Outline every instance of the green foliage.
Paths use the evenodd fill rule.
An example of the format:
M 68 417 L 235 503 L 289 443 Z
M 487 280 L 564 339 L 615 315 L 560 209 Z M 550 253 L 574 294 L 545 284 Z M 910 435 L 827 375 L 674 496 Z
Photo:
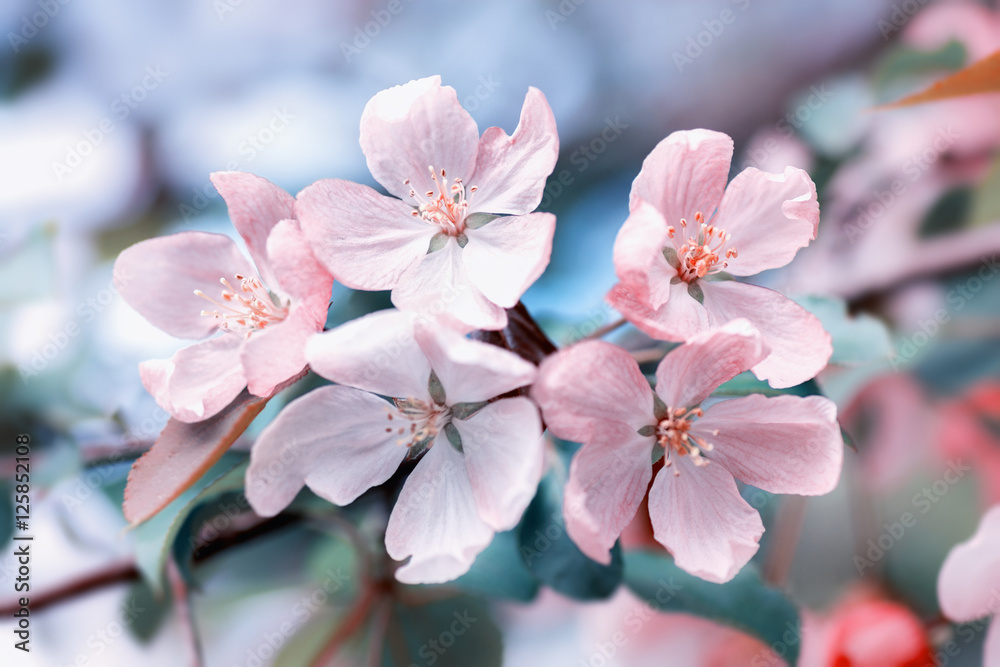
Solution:
M 565 471 L 553 470 L 543 478 L 536 495 L 526 511 L 518 532 L 520 554 L 528 569 L 544 584 L 569 597 L 580 600 L 605 599 L 617 589 L 622 577 L 622 565 L 620 547 L 616 544 L 612 552 L 612 559 L 610 565 L 603 565 L 584 555 L 568 535 L 563 517 L 563 490 Z
M 136 563 L 146 580 L 157 594 L 161 591 L 163 570 L 171 548 L 186 518 L 199 506 L 227 492 L 242 488 L 247 464 L 245 455 L 234 453 L 227 453 L 199 480 L 157 514 L 134 529 Z
M 650 605 L 662 611 L 687 613 L 709 619 L 755 636 L 791 665 L 795 667 L 800 650 L 801 630 L 799 613 L 795 605 L 780 591 L 764 585 L 752 567 L 747 566 L 732 580 L 724 584 L 710 583 L 680 570 L 667 555 L 644 551 L 632 551 L 625 554 L 625 581 L 630 590 Z M 762 661 L 772 657 L 771 652 L 762 654 Z

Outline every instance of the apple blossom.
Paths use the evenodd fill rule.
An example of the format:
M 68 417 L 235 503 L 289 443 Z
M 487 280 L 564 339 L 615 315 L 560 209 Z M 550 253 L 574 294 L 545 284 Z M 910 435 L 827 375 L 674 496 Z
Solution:
M 392 290 L 392 304 L 401 309 L 441 316 L 474 328 L 501 329 L 506 325 L 505 308 L 511 308 L 548 265 L 556 218 L 548 213 L 531 213 L 541 200 L 547 176 L 552 172 L 559 152 L 554 118 L 543 93 L 533 88 L 528 90 L 517 129 L 511 137 L 498 127 L 488 128 L 480 138 L 475 121 L 459 104 L 454 88 L 442 86 L 436 75 L 382 91 L 368 102 L 361 120 L 361 146 L 373 176 L 392 196 L 385 196 L 368 187 L 337 179 L 320 180 L 298 194 L 296 211 L 320 261 L 347 287 L 365 290 Z
M 145 361 L 139 366 L 142 383 L 170 416 L 184 422 L 198 422 L 217 414 L 246 387 L 253 395 L 266 396 L 305 368 L 304 343 L 325 324 L 333 278 L 315 259 L 294 215 L 294 198 L 263 178 L 240 172 L 218 172 L 211 179 L 229 207 L 232 222 L 245 241 L 253 263 L 247 260 L 229 236 L 193 231 L 142 241 L 121 252 L 114 266 L 115 285 L 127 303 L 158 328 L 178 338 L 197 339 L 218 335 L 180 350 L 170 359 Z
M 937 584 L 938 596 L 942 611 L 948 617 L 957 622 L 968 622 L 990 615 L 1000 613 L 1000 504 L 988 510 L 982 519 L 976 532 L 969 540 L 954 547 L 945 559 L 940 571 Z M 990 624 L 985 641 L 983 667 L 1000 667 L 1000 625 L 995 618 Z
M 494 398 L 533 382 L 536 367 L 502 348 L 469 339 L 437 322 L 418 321 L 412 314 L 391 310 L 373 313 L 312 338 L 306 355 L 314 371 L 341 384 L 319 388 L 289 404 L 260 436 L 253 449 L 247 479 L 247 497 L 258 514 L 271 517 L 286 507 L 304 485 L 336 505 L 347 505 L 369 488 L 384 483 L 404 460 L 420 459 L 404 484 L 388 521 L 385 542 L 390 557 L 409 561 L 395 572 L 398 580 L 409 583 L 444 583 L 464 573 L 497 532 L 514 528 L 534 494 L 542 473 L 543 453 L 540 418 L 536 407 L 527 397 Z
M 655 538 L 672 553 L 678 567 L 712 582 L 728 582 L 755 553 L 764 528 L 758 513 L 740 495 L 734 477 L 770 492 L 808 495 L 825 494 L 837 486 L 844 449 L 833 403 L 824 397 L 783 395 L 769 398 L 756 394 L 717 403 L 706 409 L 699 407 L 718 385 L 759 363 L 768 354 L 759 334 L 746 320 L 737 320 L 719 329 L 697 334 L 667 355 L 657 367 L 655 393 L 633 359 L 624 349 L 602 341 L 583 342 L 551 356 L 543 363 L 532 392 L 551 431 L 559 437 L 584 443 L 572 462 L 565 494 L 564 512 L 568 533 L 586 555 L 608 564 L 612 545 L 637 511 L 653 477 L 653 463 L 662 458 L 664 464 L 649 489 L 648 505 Z
M 629 217 L 620 230 L 614 246 L 614 260 L 620 283 L 608 294 L 608 302 L 645 333 L 657 339 L 680 341 L 739 317 L 755 324 L 771 353 L 753 365 L 753 373 L 776 388 L 793 386 L 814 377 L 826 364 L 832 353 L 831 339 L 815 316 L 775 291 L 725 278 L 750 275 L 785 265 L 816 236 L 819 214 L 815 185 L 806 172 L 789 166 L 782 174 L 772 174 L 748 167 L 726 187 L 734 143 L 726 134 L 705 130 L 691 130 L 670 134 L 649 154 L 631 188 Z

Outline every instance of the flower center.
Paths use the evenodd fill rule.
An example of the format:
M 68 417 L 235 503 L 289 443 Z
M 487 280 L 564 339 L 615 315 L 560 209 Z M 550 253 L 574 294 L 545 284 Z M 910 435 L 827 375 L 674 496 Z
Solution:
M 728 260 L 739 256 L 735 247 L 725 248 L 731 236 L 726 230 L 705 223 L 703 214 L 699 211 L 695 213 L 694 221 L 697 226 L 697 233 L 692 235 L 693 229 L 688 229 L 689 222 L 681 217 L 680 224 L 682 230 L 679 235 L 673 226 L 668 227 L 668 235 L 673 245 L 672 249 L 676 252 L 676 267 L 680 278 L 688 283 L 711 274 L 719 273 L 728 266 Z
M 416 204 L 416 208 L 410 213 L 415 217 L 419 217 L 430 224 L 439 226 L 442 232 L 450 236 L 457 236 L 464 231 L 470 203 L 466 198 L 466 188 L 461 178 L 454 178 L 449 189 L 445 169 L 438 171 L 429 165 L 430 175 L 438 191 L 429 190 L 422 195 L 411 188 L 409 194 Z M 476 185 L 467 189 L 470 196 L 478 190 Z M 410 185 L 410 179 L 406 179 L 403 184 Z
M 660 419 L 655 428 L 656 443 L 664 449 L 665 467 L 672 466 L 671 453 L 681 457 L 689 455 L 693 464 L 700 467 L 708 464 L 710 460 L 703 458 L 703 453 L 713 449 L 712 445 L 703 439 L 690 433 L 694 419 L 703 416 L 703 411 L 699 408 L 692 409 L 667 407 L 664 417 Z M 674 468 L 675 476 L 679 475 L 679 470 Z
M 430 446 L 438 434 L 451 419 L 451 409 L 432 401 L 428 403 L 422 400 L 413 398 L 400 399 L 394 397 L 393 402 L 404 421 L 401 423 L 395 419 L 393 411 L 387 409 L 387 421 L 392 422 L 385 429 L 386 433 L 396 432 L 400 437 L 396 444 L 406 446 L 412 449 L 421 450 Z
M 218 327 L 223 330 L 248 337 L 254 332 L 273 325 L 284 320 L 288 313 L 288 305 L 279 305 L 257 277 L 246 277 L 240 274 L 235 274 L 235 278 L 239 283 L 239 288 L 234 288 L 225 277 L 220 279 L 222 286 L 221 303 L 213 299 L 200 290 L 193 292 L 218 307 L 218 310 L 201 310 L 201 316 L 213 316 L 219 322 Z

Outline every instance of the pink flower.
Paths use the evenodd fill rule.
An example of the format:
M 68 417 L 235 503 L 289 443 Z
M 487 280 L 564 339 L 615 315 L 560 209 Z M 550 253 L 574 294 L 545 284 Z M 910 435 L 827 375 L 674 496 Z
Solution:
M 240 172 L 219 172 L 210 177 L 228 205 L 233 224 L 244 239 L 255 264 L 251 264 L 228 236 L 201 232 L 185 232 L 140 242 L 120 253 L 114 268 L 115 285 L 127 303 L 157 327 L 178 338 L 201 339 L 219 331 L 223 334 L 185 348 L 166 360 L 152 360 L 140 364 L 141 381 L 160 406 L 181 422 L 197 422 L 217 414 L 246 387 L 253 395 L 266 396 L 305 368 L 305 341 L 324 326 L 333 279 L 313 256 L 293 212 L 294 198 L 263 178 Z
M 543 453 L 541 421 L 536 406 L 526 397 L 491 399 L 533 382 L 537 368 L 508 351 L 468 339 L 436 323 L 423 323 L 410 314 L 390 310 L 374 313 L 312 338 L 306 354 L 314 371 L 342 385 L 319 388 L 289 404 L 262 433 L 252 451 L 246 494 L 256 512 L 272 517 L 288 505 L 304 485 L 336 505 L 347 505 L 369 488 L 384 483 L 404 460 L 420 459 L 406 480 L 389 519 L 385 540 L 388 555 L 398 560 L 411 559 L 395 573 L 398 580 L 409 583 L 443 583 L 464 573 L 497 532 L 514 527 L 533 496 L 542 473 Z
M 619 232 L 613 252 L 619 282 L 608 295 L 608 301 L 642 331 L 655 338 L 679 341 L 737 318 L 747 318 L 757 327 L 771 353 L 753 366 L 753 374 L 776 387 L 791 387 L 813 377 L 825 366 L 833 351 L 830 338 L 814 315 L 775 291 L 726 279 L 727 275 L 747 276 L 785 265 L 816 236 L 819 214 L 815 185 L 804 171 L 788 166 L 783 174 L 770 174 L 749 167 L 725 187 L 733 151 L 733 141 L 724 134 L 703 129 L 672 133 L 651 152 L 633 184 L 630 199 L 630 215 Z
M 804 667 L 930 667 L 935 664 L 934 651 L 927 632 L 914 612 L 902 604 L 882 598 L 863 589 L 853 591 L 827 615 L 817 616 L 810 613 L 804 614 L 802 653 L 798 664 Z
M 505 308 L 513 307 L 548 265 L 555 222 L 553 214 L 531 212 L 542 199 L 546 177 L 553 171 L 559 150 L 553 114 L 540 90 L 529 88 L 517 128 L 512 136 L 493 126 L 480 135 L 472 117 L 461 107 L 453 88 L 440 85 L 437 75 L 379 92 L 366 106 L 361 121 L 361 146 L 372 174 L 393 197 L 384 196 L 370 188 L 342 180 L 322 180 L 302 190 L 297 199 L 297 214 L 322 263 L 347 287 L 365 290 L 392 290 L 392 302 L 400 309 L 439 315 L 475 328 L 500 329 L 506 325 Z
M 599 341 L 582 343 L 555 354 L 542 364 L 533 394 L 551 431 L 560 437 L 585 444 L 572 461 L 565 496 L 564 513 L 569 535 L 589 557 L 608 564 L 610 548 L 637 510 L 653 477 L 653 462 L 662 457 L 664 462 L 649 491 L 648 506 L 656 540 L 671 552 L 678 567 L 712 582 L 728 582 L 755 553 L 764 530 L 759 514 L 741 498 L 734 477 L 772 493 L 824 494 L 836 487 L 842 463 L 842 444 L 834 403 L 823 397 L 753 395 L 721 402 L 703 410 L 700 405 L 717 386 L 760 362 L 767 355 L 759 335 L 746 320 L 737 320 L 717 330 L 698 334 L 668 354 L 657 368 L 655 394 L 633 358 L 621 348 Z
M 1000 504 L 986 512 L 976 532 L 969 540 L 954 547 L 944 561 L 938 579 L 938 597 L 943 613 L 954 621 L 967 622 L 992 614 L 1000 614 Z M 991 623 L 985 639 L 983 667 L 1000 667 L 1000 625 L 995 618 Z

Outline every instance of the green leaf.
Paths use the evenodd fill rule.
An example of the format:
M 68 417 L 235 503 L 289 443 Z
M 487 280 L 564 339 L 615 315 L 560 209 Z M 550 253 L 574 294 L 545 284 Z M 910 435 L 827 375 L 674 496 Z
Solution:
M 625 554 L 625 581 L 630 590 L 649 604 L 662 611 L 687 613 L 709 619 L 745 632 L 759 639 L 792 667 L 797 664 L 800 649 L 801 627 L 798 609 L 781 591 L 765 586 L 751 566 L 746 567 L 732 580 L 724 584 L 709 583 L 678 568 L 667 555 L 644 551 L 630 551 Z
M 921 238 L 927 238 L 954 233 L 966 227 L 970 219 L 973 203 L 973 192 L 969 188 L 961 187 L 947 191 L 931 206 L 920 223 L 918 234 Z
M 884 92 L 893 86 L 905 81 L 942 71 L 956 71 L 965 66 L 967 58 L 965 47 L 961 42 L 953 40 L 934 51 L 923 51 L 907 47 L 901 47 L 891 50 L 878 65 L 873 82 L 876 89 Z M 890 92 L 890 97 L 895 95 Z
M 997 222 L 1000 218 L 1000 155 L 994 159 L 986 179 L 973 189 L 972 196 L 971 212 L 968 223 L 970 227 L 983 226 Z
M 824 328 L 831 336 L 833 343 L 833 354 L 829 363 L 840 365 L 860 365 L 888 357 L 893 349 L 891 338 L 888 330 L 883 322 L 868 314 L 860 314 L 853 317 L 849 316 L 846 302 L 840 299 L 816 296 L 801 296 L 793 299 L 800 305 L 818 317 Z
M 747 371 L 722 384 L 713 392 L 713 396 L 722 397 L 740 397 L 752 394 L 761 394 L 767 396 L 776 396 L 789 394 L 801 396 L 822 395 L 822 391 L 813 379 L 793 387 L 778 389 L 773 388 L 765 381 L 757 379 L 751 372 Z
M 518 535 L 514 530 L 496 534 L 491 544 L 476 559 L 469 572 L 448 584 L 470 592 L 488 597 L 528 602 L 536 597 L 540 587 L 538 581 L 528 569 L 520 557 Z
M 143 643 L 147 643 L 157 634 L 168 614 L 171 604 L 170 596 L 159 594 L 145 581 L 138 581 L 129 587 L 129 591 L 123 608 L 138 611 L 131 623 L 126 624 L 131 634 Z
M 414 664 L 441 667 L 501 667 L 503 654 L 502 637 L 486 604 L 481 600 L 467 596 L 458 596 L 421 605 L 408 605 L 398 601 L 393 604 L 385 637 L 382 643 L 382 667 L 410 667 Z
M 162 574 L 170 549 L 185 519 L 200 505 L 229 491 L 242 489 L 246 469 L 248 465 L 245 455 L 234 453 L 227 453 L 198 480 L 156 515 L 134 529 L 136 563 L 144 578 L 158 595 L 162 589 Z
M 569 597 L 580 600 L 606 599 L 617 589 L 622 577 L 622 565 L 620 547 L 616 544 L 612 551 L 612 560 L 608 566 L 592 560 L 583 554 L 567 534 L 563 516 L 563 489 L 565 474 L 553 469 L 542 479 L 537 493 L 526 511 L 518 530 L 519 551 L 524 562 L 533 575 L 546 585 Z

